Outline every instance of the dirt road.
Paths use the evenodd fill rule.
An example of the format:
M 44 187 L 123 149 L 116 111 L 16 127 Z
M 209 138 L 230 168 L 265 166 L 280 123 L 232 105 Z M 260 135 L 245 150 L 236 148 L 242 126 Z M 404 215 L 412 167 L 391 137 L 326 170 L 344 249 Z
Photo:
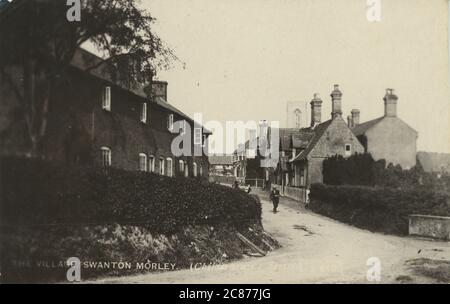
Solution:
M 367 265 L 368 259 L 374 257 L 373 261 L 379 261 L 381 268 L 381 283 L 414 282 L 436 282 L 434 278 L 421 275 L 408 264 L 407 260 L 428 261 L 436 261 L 450 264 L 450 243 L 406 237 L 399 237 L 373 233 L 346 225 L 308 211 L 294 201 L 282 198 L 280 202 L 280 213 L 273 214 L 266 194 L 258 192 L 262 199 L 263 209 L 263 222 L 265 229 L 277 239 L 283 247 L 260 258 L 251 257 L 225 265 L 204 267 L 197 265 L 191 269 L 172 272 L 103 279 L 95 282 L 140 283 L 346 283 L 370 283 L 365 276 L 371 266 Z

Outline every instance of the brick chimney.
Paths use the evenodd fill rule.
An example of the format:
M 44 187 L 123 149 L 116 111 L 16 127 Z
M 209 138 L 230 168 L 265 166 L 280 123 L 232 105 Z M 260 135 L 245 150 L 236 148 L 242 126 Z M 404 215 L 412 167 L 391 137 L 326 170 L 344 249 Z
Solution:
M 384 100 L 385 108 L 385 117 L 396 117 L 397 115 L 397 102 L 398 98 L 395 94 L 394 90 L 395 89 L 390 88 L 386 89 L 386 94 L 383 99 Z
M 316 125 L 321 123 L 321 109 L 322 101 L 320 98 L 318 93 L 315 93 L 313 98 L 310 103 L 311 105 L 311 127 L 315 127 Z
M 349 128 L 352 128 L 353 126 L 352 116 L 348 115 L 347 118 L 347 123 Z
M 352 109 L 351 113 L 352 121 L 352 127 L 356 126 L 356 125 L 360 124 L 360 110 L 358 109 Z
M 167 102 L 167 89 L 168 83 L 165 81 L 160 81 L 154 80 L 152 83 L 152 92 L 153 98 L 161 97 L 163 100 Z
M 332 112 L 331 114 L 333 119 L 337 117 L 342 117 L 342 93 L 339 89 L 339 85 L 338 84 L 334 84 L 334 89 L 330 95 L 332 99 Z

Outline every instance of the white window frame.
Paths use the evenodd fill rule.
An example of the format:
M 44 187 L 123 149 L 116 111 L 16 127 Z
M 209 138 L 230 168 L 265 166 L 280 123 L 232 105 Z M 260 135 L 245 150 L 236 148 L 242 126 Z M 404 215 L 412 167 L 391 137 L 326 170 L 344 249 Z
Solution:
M 147 154 L 143 153 L 139 153 L 139 170 L 143 172 L 147 172 L 148 170 L 148 159 Z
M 183 160 L 179 160 L 179 171 L 180 173 L 184 173 L 185 165 L 184 161 Z
M 140 121 L 143 123 L 147 123 L 147 103 L 145 102 L 146 103 L 142 103 L 141 110 L 141 114 Z
M 165 158 L 161 157 L 159 160 L 159 171 L 160 175 L 165 175 Z
M 150 172 L 154 173 L 155 171 L 155 157 L 152 155 L 151 154 L 148 158 L 148 160 L 149 172 Z
M 292 153 L 292 160 L 295 159 L 296 155 L 297 157 L 297 152 L 296 148 L 293 148 Z
M 105 86 L 103 90 L 102 101 L 102 108 L 107 111 L 111 111 L 111 87 L 109 86 Z
M 169 114 L 167 120 L 167 127 L 169 131 L 173 131 L 174 123 L 174 116 L 173 114 Z
M 180 131 L 181 129 L 180 135 L 184 135 L 186 132 L 186 120 L 182 120 L 181 126 Z
M 185 177 L 189 177 L 189 164 L 186 160 L 184 167 L 184 175 Z
M 110 167 L 112 164 L 112 152 L 110 148 L 105 146 L 102 146 L 101 149 L 101 156 L 102 166 L 106 167 Z
M 300 179 L 299 180 L 300 186 L 304 186 L 306 185 L 305 180 L 306 180 L 305 175 L 305 171 L 304 169 L 300 169 L 299 176 Z
M 205 147 L 207 142 L 208 138 L 206 134 L 202 134 L 202 147 Z
M 345 144 L 344 149 L 345 156 L 351 156 L 352 152 L 352 145 L 350 144 Z M 349 147 L 349 150 L 347 150 L 347 147 Z
M 173 162 L 172 158 L 168 158 L 166 159 L 167 163 L 167 176 L 172 177 L 173 177 Z
M 194 131 L 194 144 L 197 145 L 204 145 L 203 142 L 203 135 L 202 128 L 195 128 Z
M 193 164 L 193 176 L 196 177 L 197 177 L 197 167 L 198 169 L 197 164 L 195 161 Z

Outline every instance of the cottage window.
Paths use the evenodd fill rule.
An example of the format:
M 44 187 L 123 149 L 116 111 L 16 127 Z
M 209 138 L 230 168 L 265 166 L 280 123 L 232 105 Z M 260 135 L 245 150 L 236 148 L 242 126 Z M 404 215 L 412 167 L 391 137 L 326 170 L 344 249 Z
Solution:
M 197 145 L 203 145 L 202 128 L 195 128 L 194 131 L 194 144 Z
M 184 173 L 184 171 L 185 167 L 184 162 L 183 160 L 179 160 L 179 171 L 180 173 Z
M 351 149 L 351 144 L 346 144 L 345 147 L 345 156 L 350 156 L 352 152 Z
M 196 177 L 197 177 L 197 165 L 194 161 L 193 166 L 193 176 Z
M 184 120 L 181 122 L 180 133 L 182 135 L 184 135 L 186 132 L 186 120 Z
M 173 129 L 174 120 L 174 116 L 173 114 L 169 114 L 168 116 L 167 123 L 168 130 L 172 131 Z
M 153 156 L 149 156 L 148 159 L 149 171 L 151 172 L 155 172 L 155 157 Z
M 203 167 L 201 164 L 199 170 L 199 175 L 202 176 L 203 176 Z
M 165 173 L 165 159 L 161 157 L 159 161 L 159 171 L 160 175 L 164 175 Z
M 300 128 L 301 126 L 301 111 L 298 109 L 295 110 L 296 127 L 296 128 Z
M 144 153 L 140 153 L 139 156 L 139 170 L 145 172 L 147 172 L 148 168 L 147 163 L 147 155 Z
M 147 123 L 147 103 L 142 103 L 141 111 L 141 115 L 140 120 L 142 123 Z
M 167 176 L 172 177 L 173 177 L 173 160 L 171 158 L 167 158 Z
M 101 158 L 102 166 L 107 167 L 111 166 L 112 162 L 112 156 L 111 149 L 107 147 L 101 147 Z
M 104 110 L 111 111 L 111 87 L 107 86 L 108 87 L 105 87 L 103 91 L 102 102 L 102 107 Z
M 189 167 L 188 162 L 185 162 L 184 169 L 184 171 L 185 177 L 189 177 Z

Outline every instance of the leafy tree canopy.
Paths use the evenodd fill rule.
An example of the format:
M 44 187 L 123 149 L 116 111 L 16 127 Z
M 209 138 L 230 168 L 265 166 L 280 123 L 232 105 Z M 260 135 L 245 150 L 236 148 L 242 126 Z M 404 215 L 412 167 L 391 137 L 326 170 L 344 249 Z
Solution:
M 31 154 L 39 157 L 39 145 L 45 134 L 51 93 L 58 82 L 65 79 L 67 70 L 78 49 L 88 43 L 95 46 L 104 59 L 100 60 L 91 58 L 91 63 L 87 62 L 86 70 L 94 69 L 101 65 L 109 70 L 111 78 L 129 87 L 140 83 L 151 87 L 151 81 L 157 70 L 169 67 L 170 62 L 176 58 L 171 51 L 153 31 L 154 18 L 146 11 L 140 8 L 137 0 L 81 0 L 77 1 L 55 0 L 15 0 L 10 3 L 0 0 L 0 79 L 9 85 L 22 105 L 30 139 Z M 75 4 L 79 3 L 79 20 L 70 22 L 68 16 Z M 151 91 L 147 89 L 146 94 L 150 95 Z M 11 65 L 16 68 L 11 72 Z
M 137 80 L 148 81 L 155 75 L 157 70 L 168 67 L 172 59 L 176 59 L 172 52 L 154 32 L 152 28 L 155 20 L 148 12 L 140 8 L 137 0 L 81 0 L 81 16 L 80 21 L 68 22 L 67 13 L 71 6 L 67 4 L 65 0 L 15 0 L 9 4 L 0 7 L 0 68 L 15 63 L 21 64 L 31 58 L 36 60 L 36 68 L 59 73 L 69 64 L 78 48 L 88 42 L 93 44 L 108 62 L 128 78 L 123 79 L 131 84 Z

